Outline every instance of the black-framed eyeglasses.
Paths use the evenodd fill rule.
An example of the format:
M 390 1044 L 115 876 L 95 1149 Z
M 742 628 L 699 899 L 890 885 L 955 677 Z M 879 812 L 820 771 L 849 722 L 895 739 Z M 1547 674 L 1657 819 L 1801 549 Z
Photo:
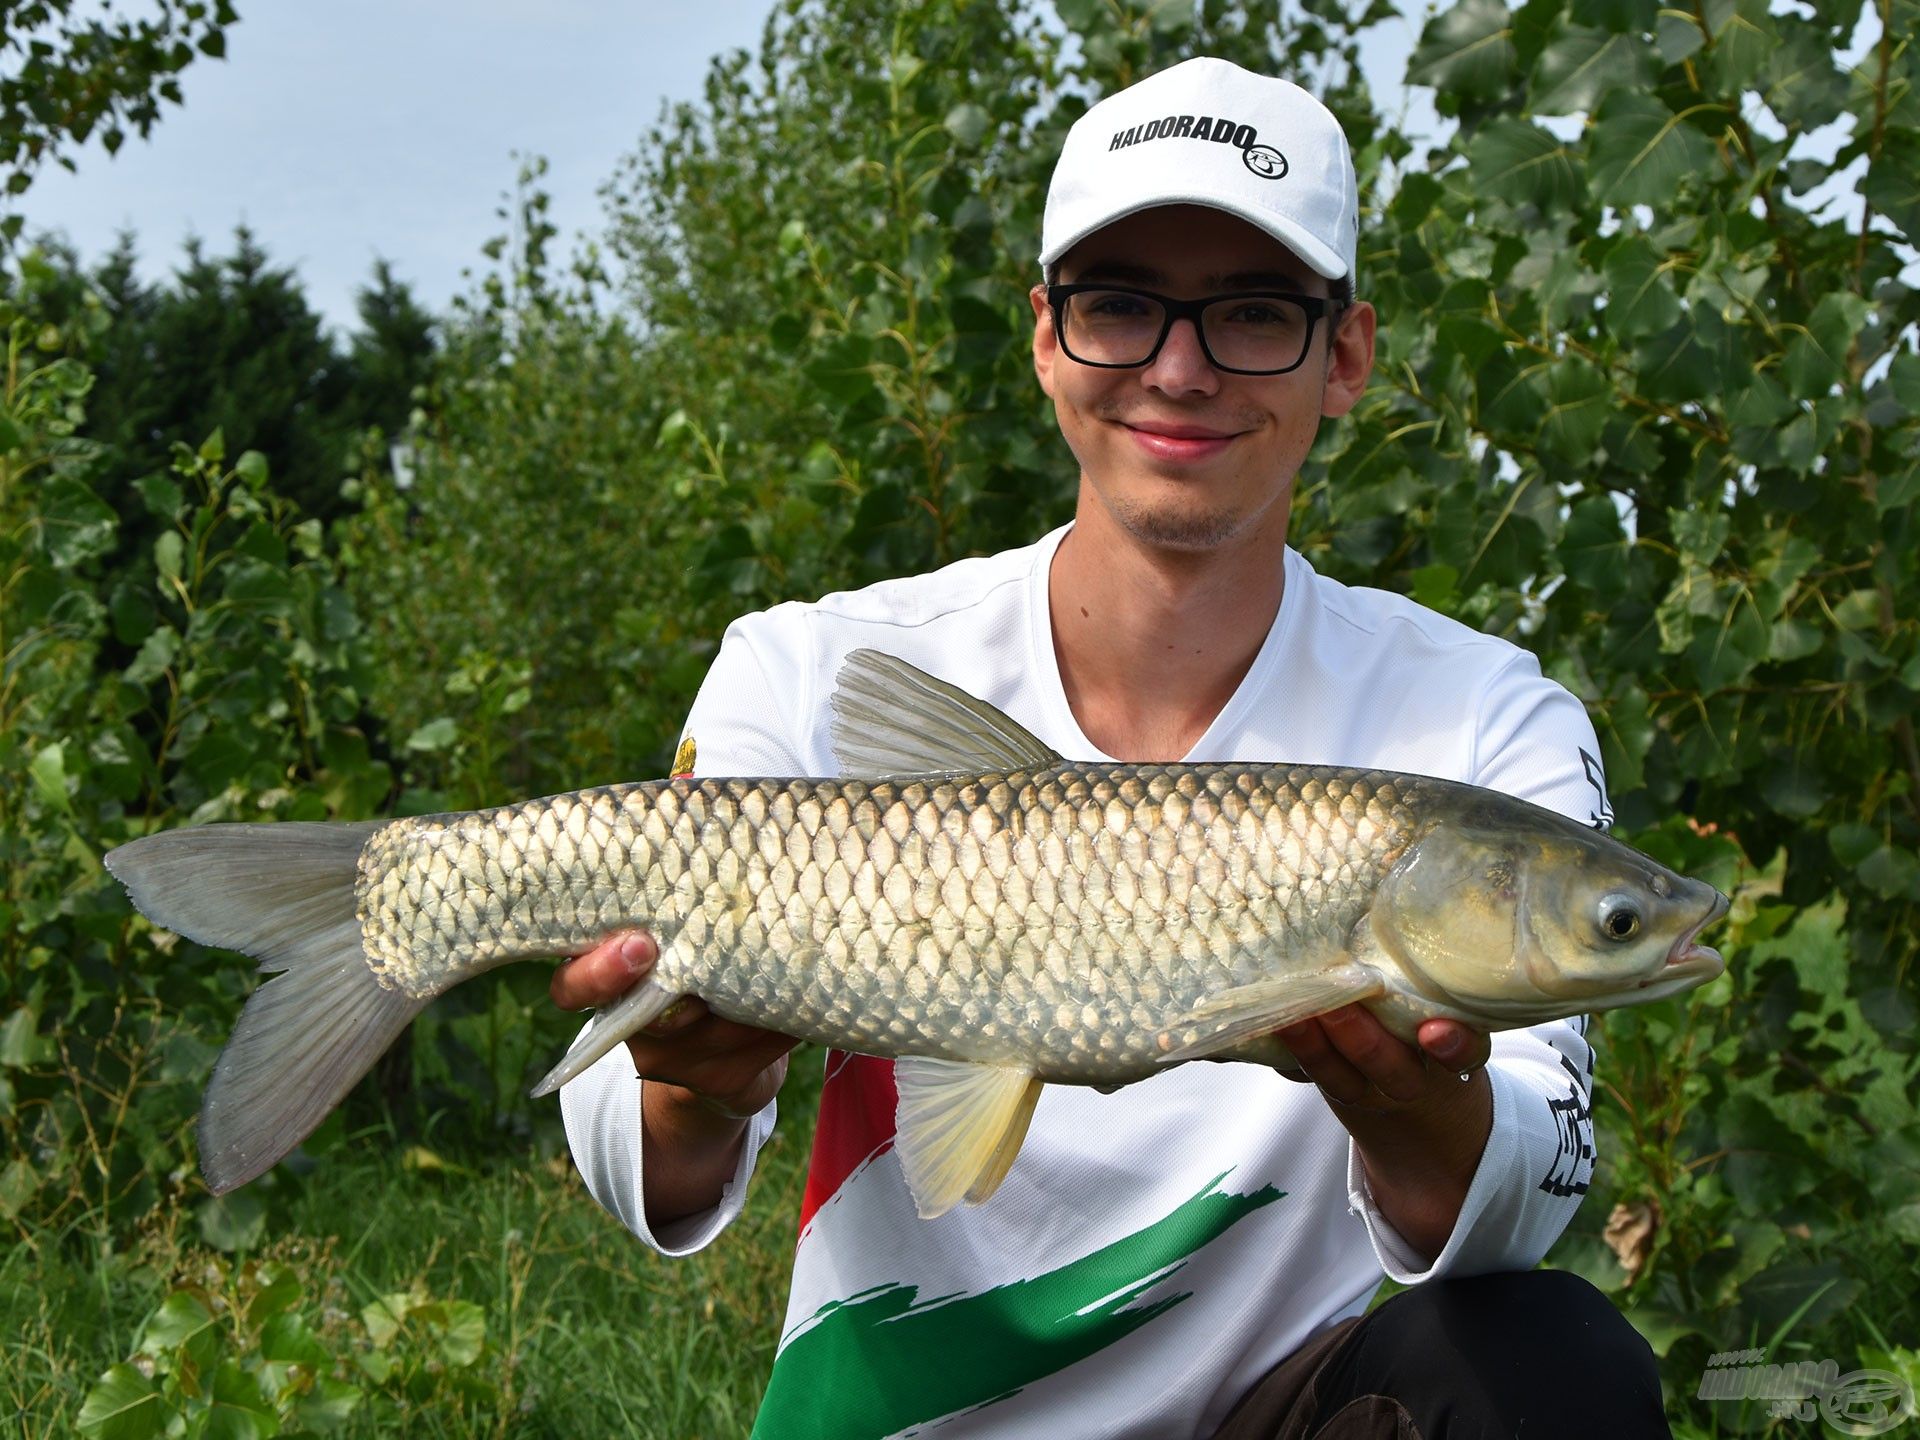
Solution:
M 1233 374 L 1274 375 L 1290 372 L 1305 361 L 1318 322 L 1346 308 L 1329 298 L 1274 291 L 1237 292 L 1183 300 L 1132 287 L 1079 283 L 1048 285 L 1046 293 L 1060 347 L 1075 362 L 1097 368 L 1139 368 L 1154 361 L 1177 319 L 1193 321 L 1203 353 L 1214 368 Z

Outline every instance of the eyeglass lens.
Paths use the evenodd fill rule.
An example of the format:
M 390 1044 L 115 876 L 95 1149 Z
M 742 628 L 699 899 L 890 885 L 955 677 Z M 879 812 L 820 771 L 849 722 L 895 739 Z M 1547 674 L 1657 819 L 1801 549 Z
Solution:
M 1200 312 L 1204 344 L 1216 364 L 1234 370 L 1281 372 L 1296 365 L 1305 354 L 1312 323 L 1304 308 L 1292 302 L 1269 297 L 1239 297 L 1215 301 Z M 1143 365 L 1153 353 L 1167 324 L 1165 306 L 1151 297 L 1120 291 L 1093 290 L 1074 293 L 1065 300 L 1063 331 L 1067 354 L 1081 363 L 1116 366 Z

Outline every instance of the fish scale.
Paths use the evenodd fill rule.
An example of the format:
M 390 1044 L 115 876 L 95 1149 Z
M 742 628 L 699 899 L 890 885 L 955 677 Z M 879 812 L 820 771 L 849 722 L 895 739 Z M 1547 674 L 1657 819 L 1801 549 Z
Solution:
M 645 925 L 660 939 L 659 984 L 702 996 L 718 1014 L 831 1045 L 982 1061 L 1032 1060 L 1041 1078 L 1098 1083 L 1137 1076 L 1153 1059 L 1157 1028 L 1210 992 L 1249 981 L 1290 959 L 1312 962 L 1345 937 L 1414 828 L 1420 785 L 1382 771 L 1115 765 L 911 782 L 689 779 L 596 789 L 464 815 L 396 820 L 375 834 L 361 853 L 357 899 L 368 963 L 384 985 L 421 997 L 496 963 L 583 947 L 620 928 Z

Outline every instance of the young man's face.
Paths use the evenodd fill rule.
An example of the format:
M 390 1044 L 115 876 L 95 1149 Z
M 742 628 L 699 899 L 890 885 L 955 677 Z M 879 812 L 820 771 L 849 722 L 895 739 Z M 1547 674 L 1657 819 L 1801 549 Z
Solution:
M 1374 316 L 1370 306 L 1360 303 L 1344 313 L 1333 347 L 1326 345 L 1326 319 L 1316 326 L 1303 363 L 1283 375 L 1243 375 L 1218 370 L 1207 361 L 1191 320 L 1177 320 L 1153 362 L 1134 369 L 1106 369 L 1080 364 L 1060 349 L 1043 287 L 1033 288 L 1035 366 L 1042 388 L 1055 403 L 1060 429 L 1082 468 L 1082 505 L 1098 503 L 1124 531 L 1157 548 L 1202 552 L 1236 539 L 1284 540 L 1292 486 L 1322 418 L 1343 415 L 1359 400 L 1373 361 Z M 1060 284 L 1105 281 L 1185 299 L 1243 290 L 1273 290 L 1325 297 L 1330 286 L 1281 243 L 1242 220 L 1211 208 L 1173 205 L 1140 212 L 1100 230 L 1068 251 L 1055 274 Z

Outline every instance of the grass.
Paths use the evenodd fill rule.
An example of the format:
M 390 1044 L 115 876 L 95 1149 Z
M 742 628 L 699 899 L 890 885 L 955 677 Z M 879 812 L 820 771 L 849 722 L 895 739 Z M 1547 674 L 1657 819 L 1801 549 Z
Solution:
M 131 1241 L 104 1241 L 105 1227 L 78 1226 L 13 1245 L 0 1261 L 0 1434 L 28 1440 L 75 1435 L 85 1397 L 108 1367 L 135 1356 L 147 1317 L 172 1293 L 187 1290 L 238 1323 L 270 1276 L 290 1277 L 300 1296 L 293 1308 L 335 1361 L 331 1369 L 362 1395 L 331 1433 L 342 1436 L 737 1437 L 749 1431 L 781 1326 L 820 1068 L 817 1057 L 800 1056 L 792 1069 L 781 1130 L 761 1161 L 747 1213 L 720 1242 L 688 1260 L 666 1261 L 646 1249 L 590 1198 L 565 1155 L 449 1156 L 444 1168 L 409 1163 L 391 1147 L 341 1146 L 302 1179 L 279 1175 L 258 1241 L 231 1255 L 207 1244 L 193 1201 L 161 1208 Z M 380 1342 L 364 1315 L 384 1297 L 410 1293 L 417 1304 L 414 1332 Z M 470 1357 L 446 1336 L 469 1304 L 484 1321 L 484 1347 Z M 231 1355 L 258 1342 L 242 1335 L 228 1348 Z

